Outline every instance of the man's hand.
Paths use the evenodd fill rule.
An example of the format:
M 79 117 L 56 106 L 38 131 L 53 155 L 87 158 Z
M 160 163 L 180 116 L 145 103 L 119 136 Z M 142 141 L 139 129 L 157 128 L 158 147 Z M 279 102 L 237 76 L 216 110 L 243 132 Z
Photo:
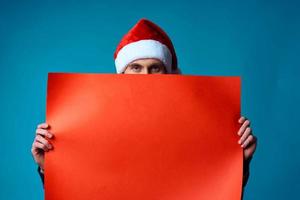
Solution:
M 257 144 L 257 138 L 252 134 L 252 130 L 250 127 L 250 121 L 244 117 L 242 116 L 238 121 L 241 125 L 241 126 L 237 134 L 241 137 L 240 138 L 238 142 L 244 150 L 244 158 L 246 161 L 252 157 L 255 151 Z
M 42 123 L 37 126 L 35 139 L 34 139 L 31 150 L 32 155 L 35 161 L 43 171 L 44 169 L 44 156 L 45 152 L 49 152 L 48 151 L 53 149 L 53 145 L 47 140 L 50 139 L 54 138 L 54 135 L 51 133 L 49 131 L 50 126 L 48 124 L 44 123 Z

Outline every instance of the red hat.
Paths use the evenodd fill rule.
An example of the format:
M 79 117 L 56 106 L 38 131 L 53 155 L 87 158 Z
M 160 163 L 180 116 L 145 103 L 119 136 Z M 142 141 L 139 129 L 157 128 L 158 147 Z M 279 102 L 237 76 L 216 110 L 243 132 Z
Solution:
M 168 73 L 179 73 L 179 70 L 177 66 L 177 59 L 174 47 L 170 39 L 164 31 L 158 26 L 152 22 L 146 19 L 141 19 L 122 39 L 117 48 L 114 54 L 115 64 L 117 73 L 123 73 L 127 65 L 133 61 L 140 59 L 147 58 L 155 58 L 163 62 L 165 66 Z

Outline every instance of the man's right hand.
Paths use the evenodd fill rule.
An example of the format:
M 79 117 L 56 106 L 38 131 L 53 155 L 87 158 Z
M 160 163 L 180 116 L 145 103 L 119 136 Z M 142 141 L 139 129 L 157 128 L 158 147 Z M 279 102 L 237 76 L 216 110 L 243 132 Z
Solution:
M 53 149 L 53 145 L 50 143 L 49 139 L 53 139 L 54 137 L 53 133 L 50 133 L 49 130 L 50 126 L 46 123 L 42 123 L 37 126 L 35 139 L 34 140 L 32 144 L 31 152 L 33 157 L 35 161 L 43 171 L 44 169 L 44 156 L 45 152 L 47 152 Z

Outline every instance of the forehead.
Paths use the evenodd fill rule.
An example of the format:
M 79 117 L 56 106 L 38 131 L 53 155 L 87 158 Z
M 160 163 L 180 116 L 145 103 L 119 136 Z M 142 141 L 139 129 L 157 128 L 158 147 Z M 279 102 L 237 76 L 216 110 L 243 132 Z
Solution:
M 164 66 L 163 62 L 157 59 L 151 58 L 146 58 L 144 59 L 138 59 L 129 63 L 129 65 L 132 64 L 137 64 L 145 66 L 150 66 L 155 64 L 156 65 L 160 65 Z

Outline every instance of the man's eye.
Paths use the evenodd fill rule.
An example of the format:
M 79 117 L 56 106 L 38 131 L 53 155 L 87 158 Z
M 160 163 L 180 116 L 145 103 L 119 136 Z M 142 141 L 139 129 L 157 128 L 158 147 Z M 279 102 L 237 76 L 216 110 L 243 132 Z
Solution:
M 151 66 L 151 71 L 154 72 L 161 72 L 162 70 L 163 69 L 159 66 L 153 66 L 152 68 Z
M 141 67 L 137 65 L 133 65 L 133 67 L 132 65 L 130 69 L 134 71 L 140 71 L 141 69 Z

